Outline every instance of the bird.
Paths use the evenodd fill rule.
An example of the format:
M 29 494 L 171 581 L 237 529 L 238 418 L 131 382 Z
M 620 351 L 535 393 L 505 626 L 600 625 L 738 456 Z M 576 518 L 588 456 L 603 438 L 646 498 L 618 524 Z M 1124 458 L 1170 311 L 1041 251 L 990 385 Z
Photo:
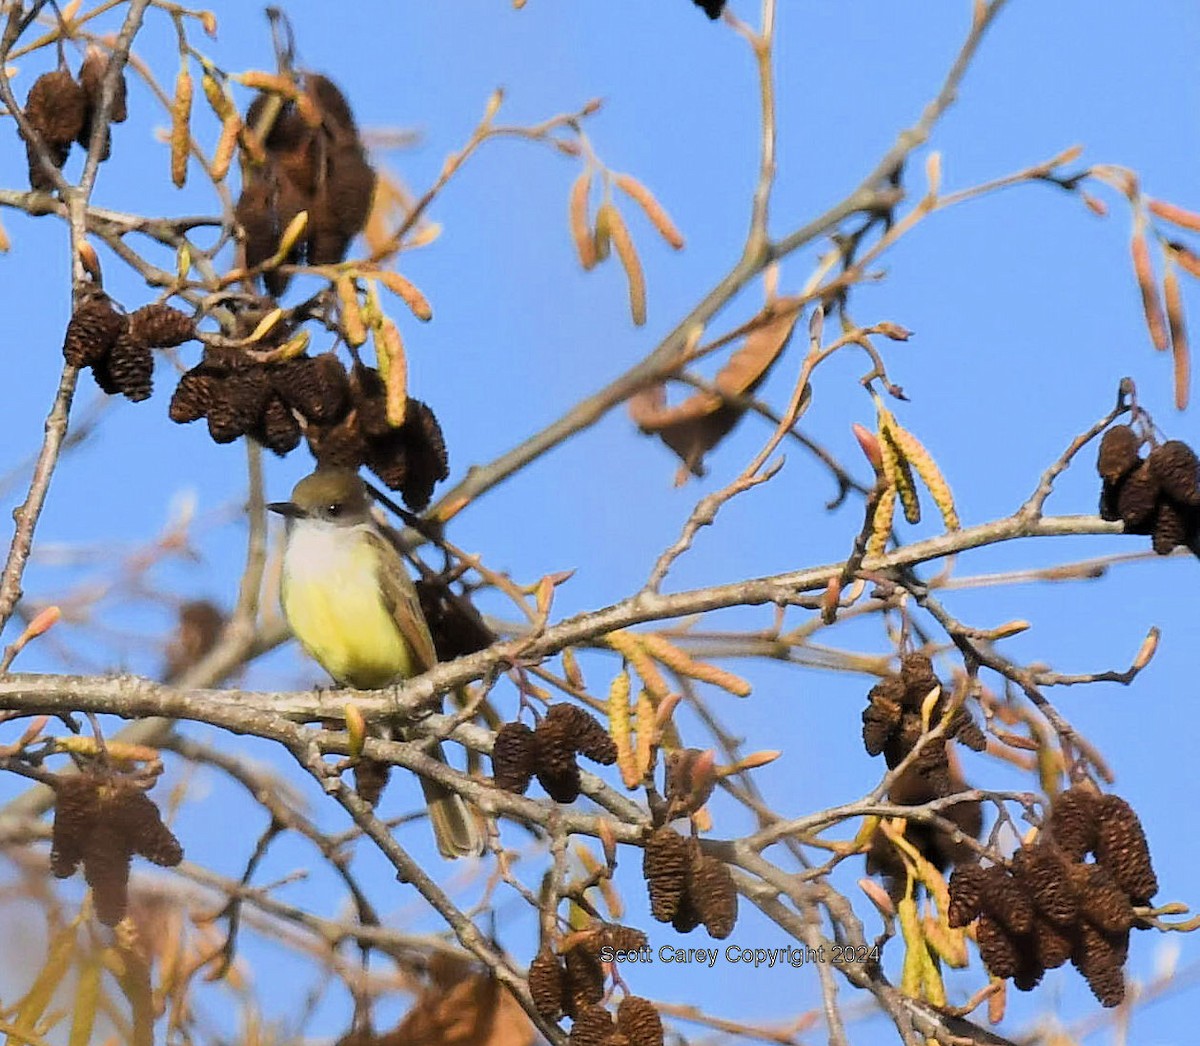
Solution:
M 356 471 L 346 468 L 321 467 L 295 484 L 289 501 L 269 504 L 268 508 L 286 519 L 286 540 L 282 563 L 280 603 L 286 620 L 303 648 L 340 685 L 366 690 L 379 689 L 423 673 L 437 662 L 434 644 L 413 583 L 396 548 L 372 517 L 370 491 Z M 479 829 L 460 795 L 440 783 L 422 776 L 421 782 L 439 853 L 448 858 L 479 855 L 483 847 Z M 440 744 L 430 754 L 445 763 Z

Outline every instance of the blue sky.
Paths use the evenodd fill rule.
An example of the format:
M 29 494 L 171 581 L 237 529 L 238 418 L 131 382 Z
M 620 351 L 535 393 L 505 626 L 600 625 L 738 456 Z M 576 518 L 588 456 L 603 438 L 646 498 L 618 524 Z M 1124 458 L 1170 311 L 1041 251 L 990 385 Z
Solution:
M 618 267 L 580 272 L 566 227 L 566 197 L 577 163 L 528 142 L 493 142 L 468 164 L 430 211 L 442 237 L 405 260 L 404 271 L 434 303 L 435 321 L 422 327 L 396 312 L 408 345 L 412 389 L 439 413 L 456 477 L 504 452 L 641 358 L 738 257 L 756 168 L 757 104 L 752 63 L 744 41 L 682 0 L 531 0 L 521 12 L 502 1 L 289 3 L 303 65 L 328 73 L 346 90 L 364 127 L 417 129 L 420 145 L 377 157 L 419 192 L 468 136 L 493 88 L 506 87 L 502 120 L 528 124 L 601 96 L 605 108 L 586 126 L 601 158 L 649 184 L 687 237 L 686 251 L 672 253 L 635 214 L 630 223 L 649 276 L 649 324 L 633 328 Z M 885 257 L 886 279 L 854 292 L 855 319 L 895 321 L 916 332 L 910 343 L 886 346 L 890 372 L 912 400 L 895 411 L 939 459 L 968 525 L 1013 511 L 1068 441 L 1110 408 L 1119 378 L 1130 374 L 1166 435 L 1197 442 L 1195 416 L 1172 409 L 1169 360 L 1150 347 L 1128 263 L 1129 209 L 1109 191 L 1107 220 L 1052 186 L 1021 186 L 935 216 Z M 1037 163 L 1078 142 L 1085 162 L 1116 162 L 1138 170 L 1146 192 L 1200 210 L 1199 85 L 1194 74 L 1200 14 L 1185 2 L 1100 5 L 1067 0 L 1052 5 L 1014 2 L 991 31 L 955 105 L 934 135 L 948 190 L 968 186 Z M 1197 731 L 1192 691 L 1200 629 L 1190 599 L 1197 563 L 1183 558 L 1118 566 L 1102 582 L 960 591 L 946 600 L 956 613 L 984 628 L 1020 616 L 1034 626 L 1004 649 L 1070 672 L 1124 667 L 1152 623 L 1164 630 L 1158 658 L 1130 689 L 1107 684 L 1053 694 L 1063 712 L 1106 752 L 1149 833 L 1165 900 L 1197 901 L 1190 761 L 1173 747 Z M 710 477 L 673 490 L 674 460 L 617 411 L 482 499 L 453 523 L 450 538 L 526 583 L 552 571 L 576 570 L 554 608 L 563 615 L 613 602 L 636 589 L 699 495 L 728 482 L 769 433 L 751 418 L 710 458 Z M 842 198 L 933 95 L 966 30 L 970 4 L 781 2 L 778 39 L 779 175 L 771 231 L 783 234 Z M 133 547 L 156 536 L 174 498 L 192 491 L 202 514 L 223 507 L 244 489 L 244 455 L 165 419 L 171 372 L 160 363 L 158 392 L 148 404 L 113 403 L 96 435 L 63 462 L 38 534 L 44 542 Z M 717 694 L 713 706 L 736 722 L 748 748 L 781 747 L 785 756 L 759 777 L 778 809 L 798 814 L 864 794 L 881 771 L 860 749 L 858 720 L 868 680 L 782 665 L 738 666 L 757 686 L 744 704 Z M 817 462 L 793 449 L 779 477 L 731 504 L 672 573 L 668 586 L 693 587 L 842 558 L 862 519 L 856 506 L 824 512 L 834 487 Z M 8 407 L 0 421 L 8 462 L 33 453 L 57 379 L 69 277 L 60 225 L 3 212 L 15 250 L 0 260 L 4 283 L 0 328 Z M 811 971 L 681 970 L 659 965 L 631 974 L 636 991 L 734 1016 L 784 1019 L 817 1000 Z M 212 208 L 201 184 L 173 190 L 146 90 L 131 90 L 131 114 L 98 183 L 97 203 L 170 215 Z M 857 383 L 866 363 L 848 355 L 820 371 L 806 425 L 866 479 L 849 426 L 873 423 L 872 405 Z M 203 533 L 201 563 L 168 563 L 152 575 L 158 585 L 232 603 L 244 535 L 235 522 Z M 1031 542 L 962 556 L 959 574 L 1041 565 L 1146 547 L 1145 539 L 1119 537 Z M 259 826 L 233 846 L 219 808 L 228 786 L 206 778 L 210 790 L 186 811 L 180 832 L 192 853 L 238 875 Z M 216 3 L 220 39 L 196 41 L 227 69 L 270 66 L 267 24 L 254 4 Z M 1070 1022 L 1097 1008 L 1076 973 L 1067 969 L 1012 1007 L 1018 1020 L 1051 1010 Z M 1194 998 L 1185 990 L 1134 1015 L 1138 1043 L 1188 1042 Z M 1086 450 L 1049 502 L 1054 512 L 1093 512 L 1098 484 Z M 64 631 L 63 638 L 115 666 L 153 673 L 155 650 Z M 110 576 L 108 563 L 71 571 L 42 559 L 28 572 L 29 596 L 50 599 L 80 579 Z M 249 685 L 301 684 L 321 678 L 292 648 L 249 670 Z M 170 629 L 170 614 L 137 601 L 116 601 L 102 623 L 156 635 Z M 1181 969 L 1200 959 L 1191 940 L 1136 935 L 1129 970 L 1146 978 L 1166 947 L 1181 948 Z M 295 982 L 285 962 L 256 970 L 272 1015 L 295 1009 Z M 168 83 L 175 71 L 170 23 L 151 16 L 142 52 Z M 268 495 L 282 498 L 310 463 L 305 451 L 267 463 Z M 888 649 L 877 622 L 843 627 L 824 640 L 868 653 Z M 108 288 L 132 309 L 150 296 L 108 260 Z M 968 779 L 983 785 L 1027 787 L 991 763 L 969 757 Z M 747 912 L 734 939 L 750 947 L 787 942 Z M 798 364 L 786 357 L 761 392 L 777 406 L 786 401 Z M 23 154 L 13 139 L 0 154 L 0 185 L 23 185 Z M 713 332 L 746 319 L 762 297 L 753 286 L 715 321 Z M 346 999 L 334 996 L 321 1010 L 315 1031 L 333 1035 L 347 1023 Z M 781 289 L 796 290 L 811 272 L 815 249 L 783 263 Z M 380 866 L 379 889 L 404 919 L 420 913 Z M 280 847 L 263 880 L 310 860 L 302 846 Z M 505 931 L 505 944 L 527 959 L 532 922 L 522 916 Z M 333 910 L 328 893 L 301 885 L 288 895 Z M 720 618 L 752 628 L 770 625 L 768 610 Z M 35 648 L 18 663 L 31 670 L 61 664 Z M 629 922 L 649 922 L 634 880 Z M 266 747 L 228 738 L 220 743 L 266 758 Z M 589 680 L 599 690 L 612 664 L 594 661 Z M 717 835 L 742 823 L 717 808 Z M 758 4 L 733 0 L 738 15 L 754 20 Z M 1200 316 L 1200 295 L 1185 281 L 1185 302 Z M 96 395 L 85 377 L 78 412 Z

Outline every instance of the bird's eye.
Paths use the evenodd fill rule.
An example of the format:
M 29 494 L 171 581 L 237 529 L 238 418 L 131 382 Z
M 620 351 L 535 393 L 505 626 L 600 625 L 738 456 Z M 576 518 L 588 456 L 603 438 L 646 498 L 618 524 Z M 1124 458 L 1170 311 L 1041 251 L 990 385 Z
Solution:
M 336 518 L 340 516 L 343 510 L 343 505 L 339 503 L 331 503 L 325 507 L 326 514 L 331 518 Z

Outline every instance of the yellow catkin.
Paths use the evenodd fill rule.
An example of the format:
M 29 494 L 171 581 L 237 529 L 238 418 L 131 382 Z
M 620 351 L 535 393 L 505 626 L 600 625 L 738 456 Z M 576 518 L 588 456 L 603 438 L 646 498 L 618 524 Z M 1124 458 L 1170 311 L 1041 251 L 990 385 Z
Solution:
M 223 123 L 219 137 L 213 152 L 211 164 L 213 178 L 217 181 L 222 181 L 226 176 L 236 152 L 243 125 L 240 115 L 235 113 Z
M 375 273 L 375 277 L 402 300 L 414 315 L 423 322 L 429 321 L 433 317 L 432 309 L 428 301 L 421 291 L 405 277 L 396 272 L 388 270 Z
M 900 926 L 905 945 L 905 951 L 901 979 L 901 990 L 904 994 L 914 998 L 921 997 L 924 978 L 924 961 L 927 951 L 921 930 L 915 899 L 910 895 L 902 899 L 897 906 Z
M 382 322 L 374 331 L 374 340 L 377 360 L 381 365 L 380 369 L 384 371 L 383 360 L 387 361 L 384 377 L 386 393 L 386 413 L 389 424 L 397 428 L 404 424 L 407 407 L 407 360 L 402 338 L 394 322 L 389 318 L 384 318 Z
M 335 281 L 335 288 L 340 306 L 342 334 L 349 347 L 358 347 L 366 341 L 367 333 L 359 304 L 357 291 L 353 280 L 348 275 L 340 275 Z
M 631 176 L 622 174 L 615 177 L 615 184 L 641 207 L 647 218 L 668 244 L 676 250 L 682 249 L 684 245 L 684 238 L 661 205 L 646 186 Z
M 920 522 L 920 506 L 911 467 L 898 447 L 894 435 L 895 429 L 899 427 L 890 411 L 877 401 L 878 425 L 878 436 L 877 440 L 882 469 L 887 483 L 896 490 L 903 508 L 906 521 L 914 525 Z
M 224 122 L 237 113 L 236 107 L 227 92 L 214 76 L 207 71 L 202 74 L 202 88 L 206 99 L 217 118 Z
M 621 671 L 613 680 L 610 686 L 607 701 L 607 710 L 609 722 L 609 731 L 617 750 L 617 765 L 625 786 L 632 789 L 638 786 L 641 780 L 633 744 L 630 700 L 631 682 L 628 670 L 623 667 Z
M 635 325 L 642 326 L 646 321 L 646 287 L 643 269 L 631 237 L 622 217 L 615 208 L 611 208 L 609 219 L 609 233 L 612 245 L 621 263 L 627 278 L 631 317 Z
M 171 178 L 176 187 L 183 187 L 186 181 L 187 163 L 191 144 L 190 125 L 193 91 L 193 80 L 186 63 L 180 70 L 176 80 L 174 98 L 171 108 L 172 125 L 170 139 L 171 161 Z
M 646 651 L 680 675 L 715 685 L 739 697 L 749 696 L 752 688 L 749 682 L 734 674 L 707 663 L 698 661 L 660 635 L 653 633 L 647 633 L 639 636 Z
M 259 70 L 248 70 L 232 77 L 248 88 L 276 93 L 288 98 L 294 98 L 298 93 L 296 85 L 293 80 L 288 77 Z
M 654 726 L 656 709 L 654 700 L 648 688 L 642 688 L 639 693 L 637 703 L 636 767 L 638 772 L 638 781 L 642 781 L 650 771 L 654 750 L 655 731 Z
M 657 699 L 662 700 L 668 696 L 670 689 L 665 678 L 651 657 L 647 654 L 640 635 L 623 631 L 612 632 L 606 639 L 612 648 L 623 655 L 633 667 L 645 685 Z
M 867 557 L 880 556 L 884 554 L 891 532 L 894 517 L 897 494 L 895 486 L 889 484 L 882 492 L 874 512 L 872 522 L 872 530 L 867 542 L 865 553 Z
M 569 226 L 581 265 L 586 271 L 591 269 L 598 263 L 595 241 L 589 226 L 587 209 L 592 177 L 590 169 L 585 169 L 575 179 L 569 192 L 568 205 Z
M 916 437 L 898 425 L 892 425 L 890 430 L 900 452 L 921 478 L 939 510 L 948 531 L 958 530 L 961 526 L 956 510 L 952 493 L 948 484 L 933 458 Z

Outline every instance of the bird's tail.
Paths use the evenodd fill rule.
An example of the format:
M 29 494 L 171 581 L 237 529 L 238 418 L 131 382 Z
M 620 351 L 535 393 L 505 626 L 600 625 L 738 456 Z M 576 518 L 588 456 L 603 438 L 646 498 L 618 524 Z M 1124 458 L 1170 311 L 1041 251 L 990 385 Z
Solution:
M 448 859 L 469 856 L 477 856 L 482 853 L 483 841 L 477 824 L 460 795 L 442 784 L 422 776 L 421 784 L 439 852 Z M 431 754 L 442 763 L 446 761 L 440 745 Z

